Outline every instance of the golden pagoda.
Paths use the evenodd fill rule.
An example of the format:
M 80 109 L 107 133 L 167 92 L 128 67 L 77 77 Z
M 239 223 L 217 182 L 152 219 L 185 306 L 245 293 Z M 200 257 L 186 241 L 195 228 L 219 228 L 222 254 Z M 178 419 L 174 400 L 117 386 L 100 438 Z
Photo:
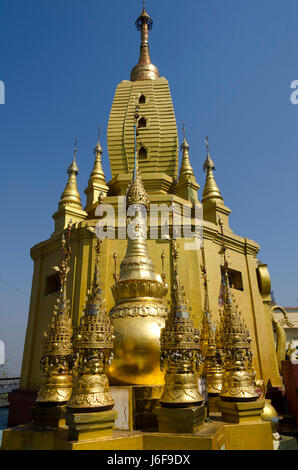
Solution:
M 68 181 L 54 214 L 54 230 L 47 240 L 41 241 L 30 250 L 34 266 L 30 306 L 23 358 L 20 389 L 13 392 L 13 404 L 10 411 L 12 417 L 16 408 L 19 416 L 25 416 L 17 424 L 27 423 L 42 382 L 39 360 L 43 333 L 50 321 L 59 289 L 59 275 L 52 272 L 52 266 L 59 263 L 61 235 L 72 219 L 73 224 L 70 245 L 72 254 L 66 292 L 69 303 L 69 313 L 75 332 L 86 320 L 86 316 L 81 320 L 86 304 L 86 294 L 92 288 L 94 265 L 101 273 L 101 286 L 115 337 L 113 347 L 114 359 L 106 370 L 116 411 L 120 413 L 124 400 L 129 411 L 125 429 L 132 432 L 135 428 L 133 417 L 140 404 L 151 409 L 160 398 L 165 375 L 159 369 L 160 347 L 160 332 L 164 328 L 167 315 L 166 303 L 170 298 L 165 279 L 172 285 L 176 273 L 171 261 L 171 245 L 161 232 L 164 225 L 162 209 L 167 208 L 168 214 L 186 210 L 190 215 L 190 226 L 195 225 L 194 211 L 202 202 L 205 264 L 208 275 L 209 307 L 214 316 L 214 323 L 218 321 L 218 297 L 224 267 L 231 282 L 231 291 L 247 325 L 251 339 L 252 363 L 258 379 L 280 386 L 281 380 L 278 369 L 271 319 L 271 283 L 267 265 L 259 265 L 257 258 L 260 248 L 256 242 L 234 233 L 230 226 L 229 218 L 231 211 L 226 205 L 214 178 L 214 164 L 211 158 L 207 139 L 207 157 L 204 166 L 206 178 L 202 197 L 198 192 L 200 175 L 195 175 L 191 164 L 190 145 L 184 135 L 181 147 L 182 156 L 179 172 L 179 140 L 174 109 L 168 81 L 151 62 L 149 51 L 149 35 L 153 22 L 144 7 L 136 22 L 141 38 L 139 63 L 131 70 L 130 80 L 122 80 L 117 86 L 111 108 L 107 131 L 108 156 L 104 155 L 98 138 L 94 159 L 90 164 L 90 177 L 85 192 L 87 199 L 84 211 L 76 182 L 78 174 L 76 145 L 74 160 L 68 170 Z M 202 250 L 188 248 L 189 236 L 185 234 L 181 217 L 179 244 L 181 260 L 179 271 L 189 302 L 188 314 L 194 329 L 200 329 L 203 320 L 205 304 L 204 280 L 201 275 Z M 101 243 L 101 257 L 97 259 L 89 229 L 96 229 L 99 219 L 98 210 L 101 204 L 109 209 L 108 227 L 114 229 L 114 237 L 106 237 Z M 219 216 L 223 224 L 225 245 L 229 251 L 229 265 L 225 268 L 219 251 L 222 241 Z M 220 448 L 223 437 L 222 425 L 217 426 L 211 448 Z M 109 158 L 112 178 L 108 182 L 102 168 L 102 158 Z M 173 437 L 167 437 L 163 448 L 177 448 Z M 162 257 L 163 263 L 162 276 L 154 271 Z M 115 272 L 116 257 L 122 260 L 119 274 Z M 141 448 L 144 435 L 135 435 L 135 440 Z M 156 436 L 151 436 L 147 446 L 154 446 Z M 98 441 L 92 448 L 108 448 Z M 116 420 L 116 429 L 123 429 L 124 424 Z M 106 442 L 106 446 L 117 449 L 118 444 Z M 156 229 L 157 237 L 150 237 L 152 227 Z M 128 236 L 131 229 L 133 237 Z M 115 399 L 120 393 L 121 399 Z

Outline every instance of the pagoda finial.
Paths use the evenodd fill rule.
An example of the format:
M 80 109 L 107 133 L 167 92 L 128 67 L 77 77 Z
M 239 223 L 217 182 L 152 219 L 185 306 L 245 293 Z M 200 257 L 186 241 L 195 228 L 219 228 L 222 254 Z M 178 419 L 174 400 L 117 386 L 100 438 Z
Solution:
M 204 189 L 203 193 L 203 197 L 202 201 L 203 203 L 208 200 L 219 200 L 223 202 L 223 199 L 220 191 L 216 183 L 213 172 L 215 169 L 215 165 L 210 156 L 210 152 L 209 139 L 206 135 L 205 142 L 207 150 L 207 157 L 204 164 L 203 168 L 206 173 L 206 180 Z
M 151 18 L 145 9 L 145 1 L 143 1 L 143 9 L 140 16 L 138 18 L 135 23 L 137 30 L 141 32 L 141 37 L 140 56 L 138 64 L 134 67 L 131 73 L 131 81 L 144 80 L 148 79 L 153 80 L 159 77 L 159 72 L 157 68 L 151 63 L 149 52 L 149 45 L 148 41 L 149 37 L 149 32 L 152 28 L 153 22 Z
M 101 129 L 99 125 L 98 130 L 98 141 L 96 146 L 94 150 L 95 156 L 98 153 L 100 153 L 101 156 L 103 152 L 100 142 L 100 137 Z
M 79 171 L 76 161 L 77 150 L 78 146 L 78 139 L 75 140 L 74 155 L 73 160 L 70 166 L 68 167 L 67 172 L 69 176 L 68 181 L 65 188 L 63 193 L 62 193 L 59 205 L 63 205 L 69 203 L 81 209 L 81 202 L 80 195 L 78 191 L 76 177 L 78 175 Z
M 184 139 L 181 145 L 181 151 L 183 152 L 181 165 L 179 175 L 179 182 L 184 181 L 196 180 L 195 179 L 193 169 L 190 163 L 189 153 L 189 149 L 190 147 L 186 139 L 186 136 L 185 125 L 183 122 L 182 130 Z
M 181 150 L 188 149 L 190 148 L 188 143 L 186 139 L 186 135 L 185 124 L 184 122 L 182 126 L 183 136 L 184 138 L 183 142 L 181 146 Z

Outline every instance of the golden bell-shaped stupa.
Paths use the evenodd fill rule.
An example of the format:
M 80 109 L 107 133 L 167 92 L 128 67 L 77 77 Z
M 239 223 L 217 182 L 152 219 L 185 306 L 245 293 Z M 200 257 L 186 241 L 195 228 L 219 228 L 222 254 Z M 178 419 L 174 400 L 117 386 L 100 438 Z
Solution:
M 109 383 L 105 371 L 106 365 L 112 361 L 113 338 L 113 329 L 108 316 L 100 285 L 99 264 L 100 249 L 102 240 L 97 239 L 96 248 L 96 255 L 92 289 L 88 296 L 86 305 L 78 327 L 76 328 L 74 336 L 74 353 L 75 357 L 73 387 L 72 394 L 66 408 L 73 412 L 104 411 L 113 408 L 114 402 L 109 391 Z
M 63 255 L 63 259 L 58 267 L 53 268 L 59 273 L 60 283 L 60 290 L 59 295 L 53 316 L 47 332 L 44 333 L 44 338 L 42 344 L 41 366 L 43 373 L 43 377 L 36 401 L 40 406 L 53 404 L 60 405 L 66 404 L 70 396 L 72 388 L 72 378 L 71 373 L 73 361 L 72 337 L 73 333 L 72 324 L 69 311 L 69 301 L 66 295 L 66 286 L 69 269 L 68 262 L 69 264 L 71 250 L 68 243 L 70 237 L 71 221 L 68 227 L 67 243 L 63 231 L 61 249 Z
M 200 348 L 199 331 L 193 327 L 193 323 L 185 304 L 182 288 L 178 274 L 178 269 L 177 264 L 178 258 L 178 254 L 175 240 L 171 240 L 172 248 L 173 272 L 172 297 L 172 302 L 171 309 L 164 328 L 162 329 L 160 341 L 161 345 L 161 370 L 166 369 L 165 380 L 165 386 L 160 400 L 160 404 L 165 407 L 170 407 L 183 408 L 202 404 L 204 400 L 199 392 L 198 381 L 198 371 L 201 363 Z
M 112 287 L 112 291 L 115 301 L 115 305 L 110 312 L 110 318 L 114 328 L 114 359 L 108 370 L 109 381 L 113 385 L 163 385 L 163 374 L 160 370 L 159 364 L 160 352 L 160 331 L 164 327 L 167 310 L 164 300 L 167 292 L 167 285 L 162 279 L 160 275 L 154 272 L 154 266 L 149 254 L 146 240 L 147 236 L 147 224 L 146 217 L 149 205 L 149 201 L 138 168 L 138 162 L 136 157 L 134 175 L 127 192 L 127 200 L 128 214 L 135 215 L 131 217 L 128 229 L 128 238 L 126 254 L 120 266 L 120 276 L 115 275 L 115 282 Z

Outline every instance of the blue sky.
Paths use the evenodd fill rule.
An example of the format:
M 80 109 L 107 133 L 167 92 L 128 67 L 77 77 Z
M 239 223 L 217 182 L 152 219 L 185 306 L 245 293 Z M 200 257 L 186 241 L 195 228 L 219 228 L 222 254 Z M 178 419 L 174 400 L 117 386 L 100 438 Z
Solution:
M 155 22 L 150 37 L 151 60 L 169 81 L 180 135 L 182 122 L 186 123 L 191 159 L 201 190 L 204 183 L 203 165 L 205 157 L 204 135 L 209 134 L 211 154 L 216 164 L 216 179 L 226 203 L 232 210 L 230 225 L 236 233 L 257 241 L 261 245 L 260 259 L 269 265 L 276 302 L 285 306 L 294 306 L 298 304 L 297 191 L 298 159 L 298 107 L 290 103 L 291 82 L 298 79 L 298 0 L 225 0 L 147 0 L 147 9 Z M 141 1 L 65 0 L 0 0 L 0 78 L 6 85 L 6 105 L 0 105 L 1 200 L 2 204 L 0 286 L 1 311 L 0 320 L 0 339 L 5 340 L 12 368 L 19 368 L 27 320 L 33 266 L 29 252 L 31 246 L 49 237 L 54 226 L 51 216 L 55 211 L 66 182 L 66 170 L 72 159 L 75 138 L 79 139 L 78 158 L 79 173 L 78 184 L 82 197 L 92 166 L 98 126 L 102 128 L 102 144 L 104 151 L 104 169 L 109 180 L 110 174 L 106 142 L 106 128 L 116 86 L 122 79 L 129 79 L 130 71 L 138 60 L 139 36 L 133 24 L 141 10 Z

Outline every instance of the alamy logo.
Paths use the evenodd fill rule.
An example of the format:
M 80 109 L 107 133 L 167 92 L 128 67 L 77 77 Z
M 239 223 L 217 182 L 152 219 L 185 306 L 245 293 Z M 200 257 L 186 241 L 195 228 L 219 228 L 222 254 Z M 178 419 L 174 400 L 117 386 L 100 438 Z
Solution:
M 166 204 L 150 204 L 149 217 L 145 205 L 139 204 L 133 204 L 127 208 L 125 196 L 118 196 L 118 209 L 116 214 L 113 206 L 109 204 L 100 204 L 97 208 L 95 214 L 100 219 L 96 225 L 95 230 L 96 236 L 101 239 L 127 239 L 125 238 L 135 239 L 140 237 L 144 238 L 148 238 L 152 240 L 173 238 L 178 239 L 184 238 L 186 242 L 184 246 L 185 250 L 197 250 L 202 247 L 203 235 L 203 207 L 201 203 L 196 202 L 193 207 L 186 205 L 181 206 L 174 202 L 169 206 Z
M 0 80 L 0 104 L 5 104 L 5 86 L 4 82 Z
M 297 105 L 298 103 L 298 80 L 293 80 L 290 86 L 294 91 L 291 94 L 290 98 L 291 102 L 293 105 Z
M 5 363 L 5 346 L 4 342 L 0 340 L 0 365 L 4 365 Z

